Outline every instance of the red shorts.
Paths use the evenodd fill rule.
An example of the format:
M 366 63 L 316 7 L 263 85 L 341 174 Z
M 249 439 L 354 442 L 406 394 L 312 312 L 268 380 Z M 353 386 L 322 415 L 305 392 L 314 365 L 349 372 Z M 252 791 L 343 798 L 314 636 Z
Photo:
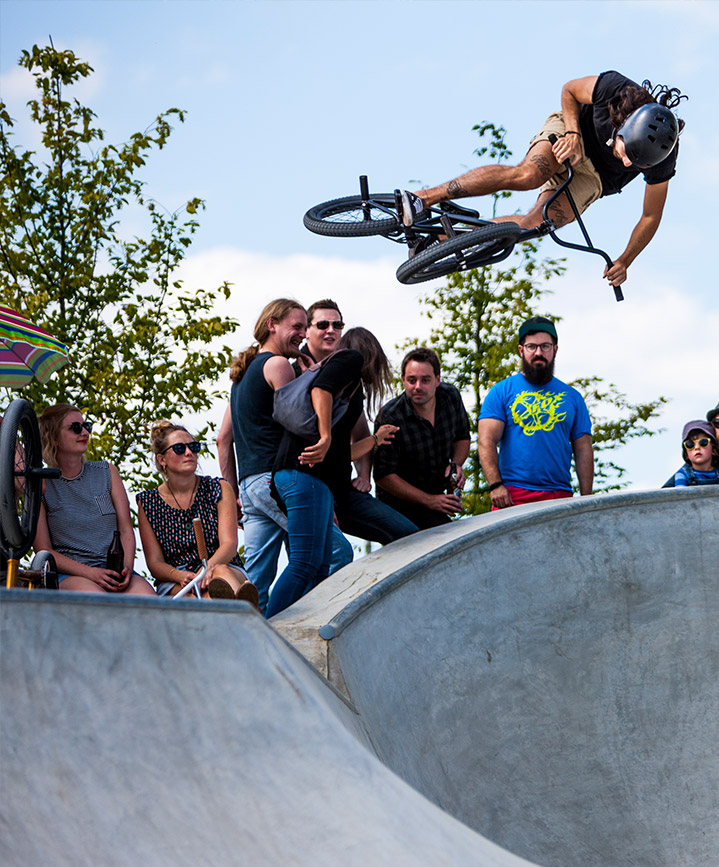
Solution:
M 510 492 L 514 505 L 518 505 L 526 503 L 536 502 L 568 498 L 572 498 L 572 492 L 564 490 L 547 491 L 529 490 L 507 485 L 507 490 Z M 492 511 L 499 510 L 492 505 Z

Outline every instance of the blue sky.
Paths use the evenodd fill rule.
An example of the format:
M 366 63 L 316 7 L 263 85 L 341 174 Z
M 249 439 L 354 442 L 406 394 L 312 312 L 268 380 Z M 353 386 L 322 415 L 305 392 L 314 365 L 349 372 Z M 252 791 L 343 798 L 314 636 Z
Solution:
M 121 141 L 149 124 L 159 111 L 175 106 L 188 111 L 165 150 L 153 157 L 143 174 L 149 193 L 171 211 L 195 195 L 207 201 L 200 228 L 181 275 L 189 285 L 235 283 L 228 310 L 242 321 L 237 347 L 247 345 L 258 310 L 273 296 L 291 294 L 306 303 L 328 295 L 338 301 L 348 322 L 372 328 L 395 358 L 394 344 L 427 331 L 416 301 L 425 289 L 399 285 L 393 277 L 403 251 L 381 239 L 326 239 L 305 231 L 301 214 L 315 202 L 355 192 L 358 174 L 367 173 L 374 190 L 445 180 L 476 164 L 474 124 L 486 120 L 504 125 L 517 159 L 548 113 L 558 108 L 561 85 L 569 79 L 615 68 L 634 78 L 677 85 L 691 97 L 680 109 L 687 125 L 664 219 L 657 238 L 631 268 L 624 304 L 617 304 L 602 280 L 600 259 L 569 251 L 567 273 L 553 284 L 546 310 L 562 317 L 558 374 L 564 379 L 597 373 L 640 401 L 662 394 L 673 399 L 660 420 L 668 431 L 654 441 L 626 448 L 619 457 L 637 488 L 660 484 L 677 463 L 682 423 L 703 413 L 719 399 L 716 351 L 719 317 L 712 214 L 719 189 L 717 109 L 719 6 L 716 2 L 488 1 L 269 2 L 159 0 L 0 0 L 0 92 L 18 118 L 31 91 L 16 65 L 21 49 L 53 39 L 56 48 L 70 48 L 95 68 L 94 77 L 75 94 L 96 111 L 109 141 Z M 618 255 L 640 213 L 643 184 L 639 180 L 620 195 L 598 202 L 586 220 L 595 243 Z M 28 128 L 20 123 L 16 140 L 33 145 Z M 512 201 L 511 210 L 534 199 L 529 193 Z M 546 254 L 561 252 L 546 240 Z

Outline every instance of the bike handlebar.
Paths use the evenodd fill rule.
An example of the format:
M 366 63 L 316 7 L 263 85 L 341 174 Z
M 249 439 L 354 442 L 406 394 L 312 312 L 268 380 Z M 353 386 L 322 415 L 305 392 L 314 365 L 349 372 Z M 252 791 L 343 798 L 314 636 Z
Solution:
M 569 189 L 570 184 L 574 176 L 574 172 L 570 159 L 566 159 L 563 163 L 568 173 L 567 179 L 562 183 L 544 205 L 542 211 L 543 218 L 547 224 L 551 226 L 549 233 L 555 242 L 566 247 L 595 253 L 603 257 L 608 267 L 614 265 L 613 261 L 605 251 L 595 247 L 591 241 Z M 565 241 L 557 236 L 548 214 L 549 206 L 563 193 L 565 193 L 584 238 L 586 242 L 586 246 L 575 244 Z M 611 284 L 617 301 L 623 301 L 624 297 L 620 285 Z M 558 138 L 554 133 L 550 133 L 548 139 L 551 145 L 555 144 Z

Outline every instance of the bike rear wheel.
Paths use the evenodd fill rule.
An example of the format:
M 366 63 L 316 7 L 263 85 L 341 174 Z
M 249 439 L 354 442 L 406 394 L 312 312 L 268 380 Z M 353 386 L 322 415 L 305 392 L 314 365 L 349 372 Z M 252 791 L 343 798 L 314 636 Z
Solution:
M 519 226 L 510 222 L 504 222 L 461 233 L 450 239 L 436 243 L 402 264 L 397 271 L 397 279 L 401 282 L 407 284 L 417 283 L 501 261 L 509 256 L 519 238 L 521 231 Z
M 30 403 L 23 399 L 16 399 L 11 402 L 3 417 L 0 429 L 0 526 L 2 547 L 7 555 L 19 560 L 30 549 L 37 528 L 42 490 L 42 459 L 40 435 L 36 415 Z
M 354 237 L 389 234 L 401 230 L 401 221 L 398 213 L 394 194 L 372 194 L 367 201 L 358 195 L 341 198 L 321 203 L 309 209 L 303 219 L 305 227 L 316 234 L 339 237 Z

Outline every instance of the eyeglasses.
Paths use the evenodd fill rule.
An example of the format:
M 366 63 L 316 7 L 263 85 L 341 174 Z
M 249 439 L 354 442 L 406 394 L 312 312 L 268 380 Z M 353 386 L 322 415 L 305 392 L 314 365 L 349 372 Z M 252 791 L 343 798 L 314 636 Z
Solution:
M 68 425 L 67 429 L 74 433 L 74 434 L 79 435 L 82 431 L 84 429 L 89 433 L 93 430 L 93 422 L 89 421 L 77 422 L 79 421 L 74 421 Z
M 172 449 L 175 454 L 179 456 L 185 454 L 186 449 L 189 449 L 191 453 L 196 454 L 200 452 L 201 448 L 201 444 L 196 441 L 189 441 L 191 442 L 176 443 L 169 446 L 159 454 L 164 454 L 171 449 Z
M 702 448 L 708 446 L 712 441 L 707 437 L 703 437 L 697 440 L 688 439 L 683 442 L 683 445 L 685 449 L 689 450 L 693 449 L 697 445 Z
M 549 353 L 555 345 L 548 342 L 540 344 L 528 343 L 523 344 L 525 351 L 532 353 L 536 353 L 539 349 L 544 353 Z
M 340 320 L 322 320 L 311 324 L 320 330 L 327 330 L 330 328 L 339 331 L 343 330 L 345 326 L 344 322 Z
M 715 428 L 719 428 L 719 416 L 718 416 L 713 419 L 712 419 L 711 423 Z

